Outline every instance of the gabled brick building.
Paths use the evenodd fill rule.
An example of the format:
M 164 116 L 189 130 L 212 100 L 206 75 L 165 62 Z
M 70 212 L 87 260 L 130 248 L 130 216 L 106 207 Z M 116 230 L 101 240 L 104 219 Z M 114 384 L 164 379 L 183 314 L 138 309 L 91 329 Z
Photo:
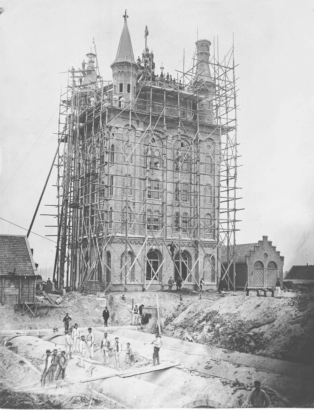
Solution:
M 284 258 L 276 248 L 268 238 L 267 236 L 263 236 L 262 240 L 256 243 L 236 245 L 235 252 L 235 260 L 234 267 L 232 266 L 230 277 L 235 284 L 236 289 L 244 289 L 245 286 L 254 287 L 274 287 L 278 277 L 282 284 L 283 278 L 283 272 Z M 223 264 L 226 264 L 227 258 L 227 250 L 224 246 L 221 257 Z M 235 275 L 231 274 L 234 270 Z

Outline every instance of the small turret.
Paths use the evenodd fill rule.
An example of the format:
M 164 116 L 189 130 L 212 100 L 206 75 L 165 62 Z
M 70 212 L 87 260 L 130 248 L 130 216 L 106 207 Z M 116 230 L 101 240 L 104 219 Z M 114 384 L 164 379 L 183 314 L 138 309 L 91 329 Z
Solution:
M 117 53 L 116 58 L 111 66 L 113 77 L 113 95 L 118 101 L 118 106 L 123 109 L 129 102 L 134 100 L 136 89 L 136 84 L 138 69 L 138 67 L 134 59 L 134 57 L 131 39 L 127 23 L 127 13 L 125 10 L 124 19 L 124 25 L 121 36 Z

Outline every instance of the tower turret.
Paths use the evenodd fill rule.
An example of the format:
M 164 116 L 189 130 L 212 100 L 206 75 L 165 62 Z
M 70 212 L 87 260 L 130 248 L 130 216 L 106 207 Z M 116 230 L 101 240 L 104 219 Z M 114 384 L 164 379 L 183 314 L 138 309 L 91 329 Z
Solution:
M 199 96 L 204 99 L 199 104 L 198 111 L 199 109 L 200 119 L 202 121 L 209 122 L 213 122 L 213 109 L 212 102 L 214 90 L 214 82 L 211 77 L 209 64 L 210 50 L 211 41 L 204 39 L 196 41 L 197 53 L 197 63 L 195 76 L 193 84 L 195 90 L 197 89 Z
M 133 101 L 135 96 L 138 67 L 135 61 L 133 51 L 131 39 L 127 23 L 127 13 L 125 10 L 124 19 L 124 25 L 121 36 L 117 53 L 116 58 L 111 66 L 113 78 L 113 94 L 118 102 L 120 107 L 122 107 L 130 101 Z

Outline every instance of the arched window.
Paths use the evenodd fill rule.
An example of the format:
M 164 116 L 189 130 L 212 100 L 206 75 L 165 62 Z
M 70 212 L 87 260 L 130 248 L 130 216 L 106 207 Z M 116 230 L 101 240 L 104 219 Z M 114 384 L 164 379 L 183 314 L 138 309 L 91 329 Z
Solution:
M 208 183 L 205 187 L 205 203 L 210 205 L 213 204 L 213 190 L 211 185 L 209 184 Z
M 212 156 L 210 155 L 206 155 L 205 160 L 205 172 L 210 175 L 214 173 L 213 160 Z
M 212 237 L 213 237 L 214 228 L 213 224 L 213 220 L 211 214 L 207 213 L 209 214 L 206 214 L 204 219 L 205 229 L 205 235 Z
M 148 198 L 159 199 L 161 198 L 161 184 L 159 180 L 157 179 L 148 179 L 147 196 Z
M 175 257 L 175 271 L 174 275 L 176 280 L 180 277 L 184 280 L 186 280 L 188 276 L 188 283 L 192 281 L 192 277 L 193 276 L 189 275 L 189 271 L 191 268 L 191 263 L 192 259 L 190 254 L 186 251 L 184 251 L 180 253 L 178 252 Z
M 257 270 L 263 270 L 264 268 L 264 266 L 262 262 L 260 261 L 256 261 L 254 265 L 254 269 Z
M 115 148 L 114 144 L 111 145 L 110 154 L 110 160 L 111 164 L 113 164 L 115 160 Z
M 178 140 L 175 142 L 174 149 L 174 167 L 175 171 L 190 172 L 191 170 L 191 158 L 189 142 L 185 140 L 181 139 L 183 140 Z
M 274 262 L 272 261 L 268 263 L 267 269 L 273 270 L 277 270 L 277 264 Z
M 150 280 L 154 278 L 154 280 L 161 280 L 161 270 L 158 271 L 161 261 L 161 256 L 158 251 L 150 250 L 147 254 L 146 275 L 146 280 Z M 159 273 L 156 275 L 157 271 Z
M 146 151 L 147 165 L 150 169 L 158 169 L 162 168 L 163 164 L 162 163 L 162 144 L 161 140 L 157 137 L 153 136 L 148 138 L 148 146 Z
M 130 251 L 126 253 L 124 252 L 121 257 L 121 273 L 120 278 L 123 283 L 134 282 L 135 280 L 135 273 L 134 254 Z

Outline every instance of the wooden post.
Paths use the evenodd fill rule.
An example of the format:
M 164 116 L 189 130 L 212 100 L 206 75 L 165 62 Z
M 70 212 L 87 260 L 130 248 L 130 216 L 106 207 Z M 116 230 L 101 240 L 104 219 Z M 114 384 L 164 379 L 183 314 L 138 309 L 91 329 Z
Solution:
M 158 295 L 156 295 L 157 312 L 157 322 L 158 324 L 159 334 L 161 334 L 160 317 L 159 310 L 159 304 Z
M 4 304 L 4 292 L 5 280 L 3 276 L 2 278 L 2 291 L 1 300 L 3 306 Z
M 19 303 L 21 303 L 22 298 L 21 283 L 21 275 L 19 278 Z
M 28 277 L 28 302 L 30 302 L 30 277 Z

